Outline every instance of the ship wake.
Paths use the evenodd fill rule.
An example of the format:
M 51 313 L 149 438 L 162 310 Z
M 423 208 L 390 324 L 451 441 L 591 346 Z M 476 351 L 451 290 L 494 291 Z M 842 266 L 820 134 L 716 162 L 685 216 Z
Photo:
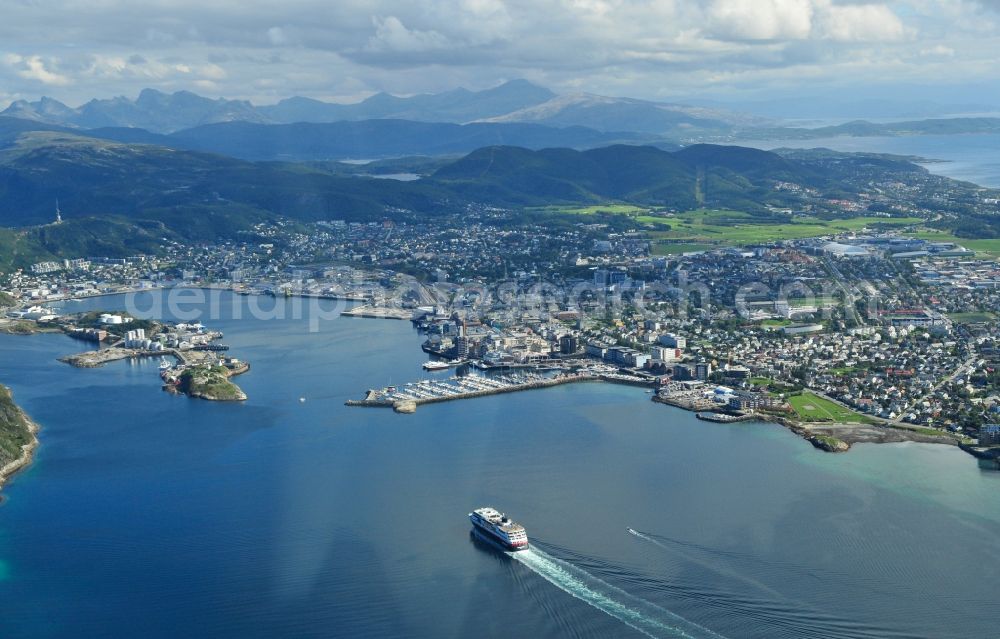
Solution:
M 508 554 L 544 579 L 572 596 L 613 617 L 637 631 L 651 638 L 722 639 L 720 635 L 652 603 L 634 596 L 567 562 L 551 556 L 535 546 L 529 549 Z
M 844 581 L 845 575 L 784 562 L 765 560 L 746 553 L 717 549 L 629 528 L 628 533 L 658 548 L 672 558 L 700 568 L 706 575 L 713 574 L 724 579 L 730 586 L 707 586 L 701 583 L 696 589 L 682 583 L 672 583 L 669 588 L 677 595 L 695 598 L 704 606 L 716 609 L 723 616 L 736 616 L 771 637 L 798 636 L 821 636 L 829 638 L 889 637 L 906 636 L 891 629 L 843 617 L 793 595 L 789 596 L 770 584 L 810 583 L 814 580 L 820 583 L 838 583 L 843 590 L 869 589 L 869 584 Z M 705 579 L 714 583 L 716 579 Z

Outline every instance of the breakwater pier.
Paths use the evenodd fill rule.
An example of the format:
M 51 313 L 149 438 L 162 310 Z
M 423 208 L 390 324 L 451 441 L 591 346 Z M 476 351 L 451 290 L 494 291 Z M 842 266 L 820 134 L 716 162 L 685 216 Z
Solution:
M 413 412 L 419 405 L 551 387 L 576 382 L 599 381 L 647 385 L 642 381 L 622 375 L 596 374 L 592 372 L 562 373 L 552 377 L 544 377 L 535 373 L 520 373 L 495 377 L 475 376 L 453 377 L 446 380 L 425 380 L 407 383 L 401 386 L 388 386 L 381 389 L 369 389 L 363 399 L 344 402 L 348 406 L 393 408 L 399 412 Z
M 147 357 L 159 357 L 172 356 L 182 364 L 187 364 L 189 358 L 176 349 L 147 350 L 114 346 L 66 356 L 57 359 L 78 368 L 95 368 L 111 362 L 128 359 L 135 359 Z
M 371 305 L 360 305 L 353 308 L 342 311 L 341 315 L 347 317 L 355 317 L 381 319 L 412 320 L 413 315 L 413 311 L 394 307 L 386 307 Z
M 695 416 L 698 420 L 720 423 L 734 423 L 753 420 L 760 418 L 751 413 L 737 415 L 733 414 L 714 412 L 697 412 Z

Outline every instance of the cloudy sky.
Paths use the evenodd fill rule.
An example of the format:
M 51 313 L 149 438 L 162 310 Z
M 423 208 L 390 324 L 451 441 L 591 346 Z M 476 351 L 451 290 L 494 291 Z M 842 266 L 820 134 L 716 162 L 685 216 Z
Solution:
M 405 2 L 384 0 L 52 0 L 4 0 L 0 31 L 0 107 L 17 98 L 54 97 L 75 106 L 93 97 L 136 96 L 141 88 L 188 89 L 205 95 L 248 98 L 263 105 L 294 94 L 350 102 L 381 90 L 399 94 L 445 90 L 459 85 L 480 90 L 511 78 L 527 78 L 562 93 L 580 91 L 658 99 L 685 98 L 746 99 L 834 91 L 867 94 L 995 100 L 1000 69 L 1000 0 L 470 0 Z

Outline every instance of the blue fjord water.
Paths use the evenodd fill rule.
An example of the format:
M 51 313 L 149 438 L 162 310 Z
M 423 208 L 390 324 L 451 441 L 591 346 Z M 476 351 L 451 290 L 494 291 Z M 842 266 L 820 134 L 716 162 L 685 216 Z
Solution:
M 933 135 L 852 137 L 848 136 L 806 140 L 743 140 L 735 144 L 768 150 L 779 148 L 827 148 L 840 151 L 853 152 L 885 153 L 915 156 L 935 161 L 924 165 L 933 173 L 993 188 L 1000 188 L 1000 134 L 970 134 L 966 135 Z
M 237 380 L 250 397 L 244 404 L 221 404 L 168 395 L 159 389 L 155 360 L 79 371 L 54 360 L 83 346 L 60 334 L 0 338 L 0 378 L 43 428 L 37 462 L 4 489 L 0 513 L 0 636 L 5 637 L 532 637 L 987 637 L 996 630 L 995 594 L 1000 588 L 1000 473 L 981 471 L 973 459 L 955 449 L 928 445 L 861 445 L 844 455 L 824 454 L 777 425 L 725 425 L 697 422 L 690 413 L 652 403 L 640 389 L 593 383 L 421 407 L 412 415 L 342 406 L 367 388 L 423 378 L 418 334 L 405 322 L 340 318 L 322 322 L 313 334 L 305 320 L 221 319 L 204 321 L 224 331 L 233 354 L 251 360 L 253 369 Z M 534 548 L 513 557 L 469 535 L 468 510 L 487 503 L 506 509 L 527 526 Z M 117 308 L 122 299 L 104 297 L 68 308 Z

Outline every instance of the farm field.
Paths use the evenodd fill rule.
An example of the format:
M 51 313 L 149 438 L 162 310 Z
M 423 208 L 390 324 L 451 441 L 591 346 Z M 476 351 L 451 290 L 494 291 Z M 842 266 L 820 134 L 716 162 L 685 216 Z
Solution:
M 795 239 L 801 239 L 858 231 L 875 226 L 896 228 L 906 236 L 940 242 L 954 242 L 974 251 L 981 257 L 1000 259 L 1000 239 L 971 239 L 958 237 L 948 232 L 922 227 L 924 219 L 913 217 L 884 217 L 866 216 L 829 220 L 812 217 L 799 217 L 789 223 L 771 223 L 741 211 L 718 209 L 700 209 L 673 214 L 651 215 L 651 208 L 618 203 L 587 206 L 551 206 L 532 209 L 540 212 L 573 215 L 611 214 L 628 216 L 638 223 L 664 228 L 649 232 L 652 241 L 651 252 L 655 255 L 668 255 L 707 250 L 714 248 Z
M 573 215 L 615 214 L 629 216 L 638 223 L 664 227 L 664 230 L 651 231 L 654 254 L 672 254 L 721 246 L 728 246 L 791 239 L 800 239 L 861 230 L 876 225 L 902 228 L 922 223 L 920 218 L 893 218 L 866 216 L 832 220 L 809 217 L 801 217 L 787 223 L 771 223 L 741 211 L 712 209 L 701 209 L 674 214 L 650 215 L 650 209 L 631 205 L 610 203 L 585 207 L 553 206 L 532 209 L 540 212 Z M 1000 239 L 996 247 L 1000 253 Z M 657 240 L 671 240 L 662 243 Z
M 709 242 L 720 245 L 737 245 L 791 239 L 800 239 L 861 230 L 874 225 L 886 225 L 900 228 L 921 223 L 921 218 L 890 218 L 863 216 L 852 218 L 833 220 L 803 217 L 789 223 L 761 223 L 747 213 L 732 211 L 700 210 L 678 214 L 672 217 L 637 216 L 636 221 L 671 226 L 669 231 L 654 231 L 651 235 L 656 239 L 686 240 L 693 242 Z

